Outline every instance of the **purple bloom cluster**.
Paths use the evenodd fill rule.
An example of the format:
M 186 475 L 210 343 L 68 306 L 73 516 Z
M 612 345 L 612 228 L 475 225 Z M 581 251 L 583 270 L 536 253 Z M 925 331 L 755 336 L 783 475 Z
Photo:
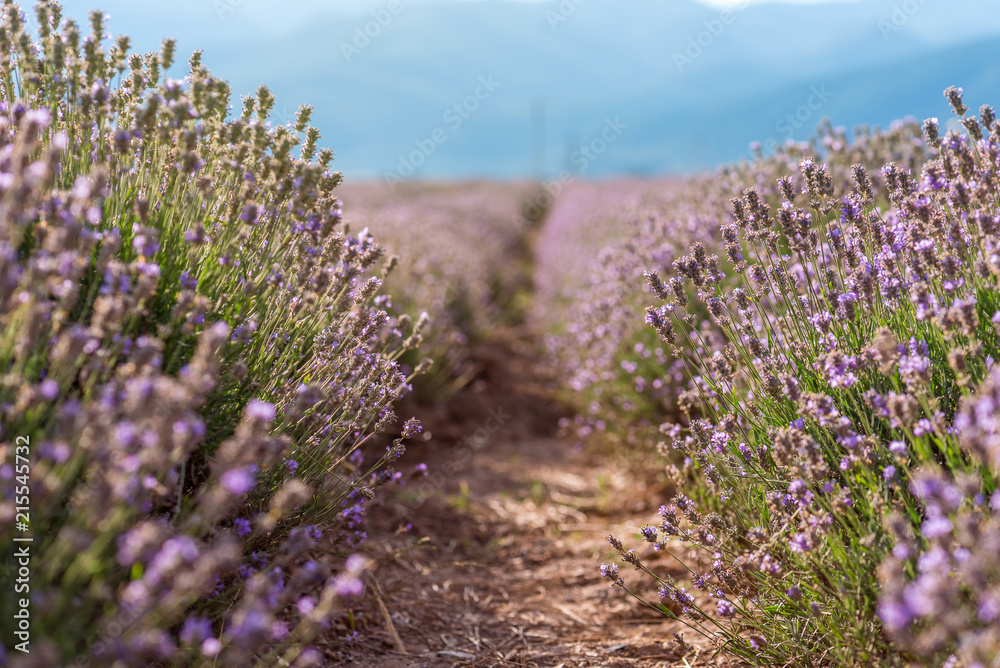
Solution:
M 988 499 L 981 492 L 980 482 L 967 474 L 953 480 L 939 469 L 929 468 L 916 472 L 909 487 L 923 505 L 925 518 L 916 531 L 898 514 L 890 523 L 898 541 L 881 569 L 885 590 L 878 606 L 879 615 L 887 631 L 896 642 L 924 658 L 952 653 L 966 665 L 990 666 L 1000 654 L 1000 572 L 996 558 L 1000 543 L 1000 493 Z
M 538 303 L 545 306 L 532 315 L 535 322 L 553 332 L 546 341 L 553 373 L 563 381 L 576 399 L 579 415 L 561 423 L 565 433 L 582 440 L 596 434 L 637 444 L 665 418 L 676 414 L 686 380 L 683 360 L 671 357 L 663 339 L 674 340 L 673 318 L 665 308 L 646 308 L 649 293 L 635 288 L 650 268 L 661 270 L 680 258 L 683 245 L 711 237 L 711 227 L 706 220 L 712 206 L 672 182 L 575 183 L 567 187 L 550 212 L 536 249 L 535 289 Z M 679 285 L 679 281 L 653 287 L 667 293 Z M 676 211 L 677 218 L 669 218 L 666 211 Z M 643 318 L 654 327 L 643 328 Z

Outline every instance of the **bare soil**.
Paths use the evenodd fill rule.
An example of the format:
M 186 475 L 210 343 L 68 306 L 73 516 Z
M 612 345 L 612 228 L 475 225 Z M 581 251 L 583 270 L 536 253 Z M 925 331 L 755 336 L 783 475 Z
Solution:
M 612 533 L 639 548 L 638 527 L 655 521 L 657 507 L 667 498 L 655 475 L 639 476 L 610 454 L 583 450 L 557 436 L 557 421 L 564 413 L 533 368 L 531 346 L 515 336 L 478 346 L 479 377 L 443 405 L 419 410 L 431 437 L 408 451 L 397 470 L 410 471 L 416 463 L 427 462 L 432 474 L 399 487 L 373 511 L 369 533 L 379 536 L 376 558 L 380 564 L 365 603 L 335 624 L 325 644 L 328 665 L 354 665 L 375 668 L 410 668 L 518 666 L 565 668 L 591 666 L 618 668 L 715 665 L 711 644 L 689 632 L 684 637 L 695 649 L 683 652 L 672 637 L 686 627 L 640 605 L 600 576 L 599 566 L 615 556 L 604 537 Z M 652 553 L 644 558 L 658 570 L 683 578 L 676 561 Z M 406 523 L 413 528 L 387 541 L 383 537 Z M 624 565 L 622 572 L 628 582 L 639 583 L 639 575 Z M 359 633 L 346 643 L 351 626 Z M 649 582 L 642 593 L 654 596 Z

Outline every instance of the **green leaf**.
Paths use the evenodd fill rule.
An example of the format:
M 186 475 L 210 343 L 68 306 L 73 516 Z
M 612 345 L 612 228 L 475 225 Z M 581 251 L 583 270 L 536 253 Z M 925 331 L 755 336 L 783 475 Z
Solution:
M 656 608 L 664 614 L 673 619 L 678 619 L 678 616 L 674 613 L 668 608 L 662 604 L 656 604 Z

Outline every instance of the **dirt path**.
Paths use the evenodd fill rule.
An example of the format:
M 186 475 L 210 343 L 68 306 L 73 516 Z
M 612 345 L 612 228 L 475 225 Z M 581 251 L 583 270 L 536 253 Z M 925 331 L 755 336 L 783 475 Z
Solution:
M 555 436 L 560 411 L 536 377 L 527 345 L 515 340 L 485 346 L 477 352 L 483 369 L 478 379 L 433 414 L 423 416 L 434 435 L 426 444 L 411 449 L 400 463 L 404 472 L 425 459 L 439 473 L 407 484 L 375 514 L 375 533 L 390 533 L 397 524 L 412 524 L 412 530 L 383 546 L 386 558 L 376 577 L 392 629 L 376 601 L 358 620 L 361 630 L 353 644 L 333 643 L 326 651 L 332 665 L 357 665 L 375 668 L 459 666 L 634 667 L 704 665 L 696 652 L 684 659 L 672 637 L 680 626 L 640 606 L 599 576 L 599 566 L 614 556 L 604 537 L 610 533 L 631 538 L 642 524 L 652 521 L 665 490 L 639 485 L 609 458 L 582 451 Z M 662 558 L 657 567 L 669 571 L 671 565 Z M 413 549 L 417 537 L 430 539 Z

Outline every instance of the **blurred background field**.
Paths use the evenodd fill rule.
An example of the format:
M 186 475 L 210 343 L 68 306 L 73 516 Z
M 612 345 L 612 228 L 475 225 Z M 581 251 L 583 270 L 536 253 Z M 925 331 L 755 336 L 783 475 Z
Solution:
M 426 311 L 431 318 L 424 353 L 437 362 L 418 388 L 422 396 L 434 397 L 458 391 L 478 370 L 468 357 L 472 347 L 490 337 L 497 329 L 522 323 L 531 288 L 530 259 L 531 247 L 526 239 L 533 223 L 526 210 L 539 187 L 533 183 L 497 183 L 484 181 L 447 183 L 347 183 L 341 189 L 346 222 L 356 228 L 367 228 L 380 239 L 387 252 L 399 258 L 397 267 L 386 286 L 395 297 L 395 306 L 405 311 Z

